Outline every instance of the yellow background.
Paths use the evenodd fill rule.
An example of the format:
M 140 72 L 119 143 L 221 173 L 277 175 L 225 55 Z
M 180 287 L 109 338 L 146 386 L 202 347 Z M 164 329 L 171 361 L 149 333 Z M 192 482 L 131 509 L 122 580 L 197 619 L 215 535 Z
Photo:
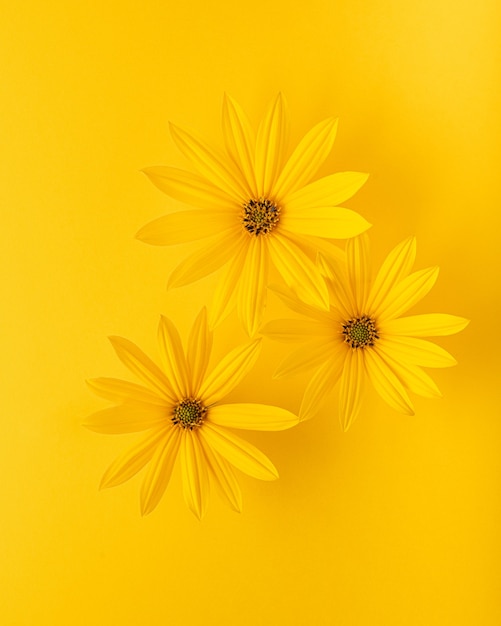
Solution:
M 501 623 L 500 576 L 499 241 L 500 84 L 499 5 L 495 0 L 402 2 L 398 0 L 191 2 L 2 1 L 0 99 L 2 254 L 2 392 L 0 460 L 2 478 L 0 615 L 5 625 L 215 624 L 360 625 L 496 625 Z M 152 248 L 133 239 L 137 229 L 166 211 L 170 203 L 138 170 L 152 164 L 188 165 L 168 137 L 167 120 L 196 129 L 213 142 L 221 142 L 220 109 L 224 90 L 240 101 L 255 124 L 278 89 L 286 93 L 292 117 L 291 145 L 316 122 L 332 114 L 341 118 L 336 147 L 320 174 L 352 169 L 372 173 L 367 185 L 348 203 L 374 224 L 370 237 L 377 262 L 409 233 L 418 235 L 418 268 L 440 264 L 440 281 L 416 312 L 447 312 L 472 318 L 464 333 L 438 341 L 459 359 L 458 367 L 432 372 L 445 397 L 437 402 L 416 398 L 417 417 L 399 416 L 371 394 L 353 428 L 343 435 L 336 420 L 336 395 L 317 419 L 285 433 L 248 434 L 278 466 L 282 480 L 267 484 L 242 476 L 245 512 L 234 515 L 215 494 L 202 524 L 184 506 L 178 473 L 156 512 L 141 519 L 138 506 L 139 476 L 119 488 L 98 492 L 99 478 L 114 457 L 134 442 L 134 435 L 106 437 L 81 428 L 85 415 L 106 405 L 88 392 L 83 379 L 96 376 L 128 377 L 105 337 L 113 333 L 130 338 L 156 358 L 156 324 L 161 311 L 172 318 L 184 334 L 215 285 L 216 276 L 167 294 L 164 282 L 176 259 L 197 247 Z M 272 382 L 270 376 L 285 348 L 268 342 L 257 367 L 230 399 L 275 403 L 297 411 L 307 377 Z M 216 356 L 245 338 L 233 316 L 215 332 Z M 271 295 L 267 319 L 287 312 Z

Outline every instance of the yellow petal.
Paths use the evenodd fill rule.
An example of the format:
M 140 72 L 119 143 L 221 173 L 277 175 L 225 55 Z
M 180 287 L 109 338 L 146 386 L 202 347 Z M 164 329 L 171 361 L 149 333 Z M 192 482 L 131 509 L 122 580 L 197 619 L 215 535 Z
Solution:
M 103 378 L 98 378 L 90 379 L 86 381 L 91 390 L 98 395 L 114 402 L 124 402 L 129 400 L 162 406 L 166 406 L 168 403 L 165 396 L 162 397 L 140 385 L 118 379 L 101 377 Z
M 310 380 L 304 394 L 299 413 L 300 420 L 303 421 L 311 418 L 315 416 L 325 403 L 328 395 L 332 390 L 338 381 L 341 374 L 345 358 L 344 349 L 342 345 L 340 350 L 332 354 L 332 357 L 321 366 L 315 373 Z
M 204 442 L 238 469 L 243 472 L 255 478 L 262 480 L 274 480 L 278 478 L 278 473 L 275 467 L 267 457 L 255 447 L 241 438 L 227 430 L 218 426 L 206 422 L 200 430 L 200 435 Z
M 280 378 L 286 376 L 292 376 L 309 370 L 320 365 L 329 360 L 333 351 L 337 349 L 337 341 L 330 340 L 326 338 L 312 340 L 285 357 L 278 367 L 273 378 Z
M 318 124 L 305 135 L 296 148 L 284 167 L 273 189 L 274 198 L 280 203 L 286 196 L 301 188 L 312 179 L 331 151 L 335 139 L 337 128 L 337 120 L 330 118 Z
M 340 402 L 339 409 L 341 425 L 344 431 L 348 430 L 358 416 L 360 410 L 364 387 L 364 378 L 365 374 L 363 358 L 363 355 L 359 349 L 352 350 L 348 348 L 346 354 L 343 370 L 341 377 L 340 394 Z
M 248 193 L 241 175 L 229 162 L 224 156 L 217 151 L 212 149 L 199 137 L 172 124 L 170 126 L 171 134 L 177 146 L 186 157 L 192 161 L 194 165 L 203 176 L 214 185 L 236 200 L 239 203 L 248 200 Z
M 287 212 L 299 211 L 303 212 L 315 207 L 335 207 L 353 196 L 362 186 L 368 180 L 368 174 L 356 172 L 341 172 L 327 176 L 307 185 L 288 195 L 285 200 Z
M 211 448 L 201 436 L 199 441 L 203 449 L 206 459 L 211 471 L 218 489 L 221 494 L 228 502 L 233 510 L 240 513 L 242 510 L 242 497 L 240 488 L 231 465 L 222 457 L 211 449 Z
M 360 315 L 364 315 L 366 311 L 366 306 L 370 285 L 370 265 L 369 242 L 368 236 L 365 234 L 348 241 L 346 250 L 348 267 L 348 273 L 356 309 L 353 313 Z
M 214 236 L 226 230 L 229 238 L 231 229 L 235 227 L 237 211 L 232 212 L 212 210 L 190 210 L 177 212 L 156 219 L 141 228 L 136 235 L 139 240 L 152 245 L 165 246 L 188 242 Z
M 334 328 L 332 323 L 328 323 L 311 320 L 295 319 L 276 319 L 264 325 L 260 330 L 261 334 L 273 340 L 285 342 L 292 342 L 308 340 L 313 337 L 324 336 L 329 339 L 334 336 Z
M 252 430 L 273 431 L 284 430 L 296 425 L 299 421 L 297 416 L 286 410 L 279 407 L 252 403 L 244 404 L 235 404 L 217 405 L 209 409 L 208 419 L 211 423 L 232 428 Z
M 200 279 L 212 273 L 217 270 L 234 256 L 242 242 L 241 236 L 233 231 L 225 231 L 213 239 L 202 248 L 189 256 L 176 267 L 171 274 L 168 281 L 168 288 L 180 287 Z
M 259 355 L 261 345 L 261 339 L 257 339 L 252 342 L 236 348 L 226 355 L 205 379 L 200 389 L 200 395 L 203 400 L 205 405 L 210 405 L 217 402 L 230 392 L 244 377 L 248 373 L 255 363 Z
M 317 262 L 319 268 L 322 274 L 326 277 L 326 281 L 329 291 L 331 302 L 331 317 L 335 313 L 337 318 L 344 321 L 350 319 L 354 314 L 357 308 L 355 297 L 352 291 L 351 284 L 349 279 L 347 267 L 340 264 L 325 256 L 323 252 L 319 252 Z
M 247 253 L 247 241 L 242 238 L 246 236 L 242 233 L 241 246 L 236 251 L 234 257 L 221 271 L 221 275 L 214 291 L 212 306 L 210 310 L 210 327 L 213 328 L 232 310 L 237 301 L 238 287 Z
M 406 391 L 400 381 L 380 355 L 374 350 L 366 349 L 364 354 L 367 373 L 375 389 L 387 404 L 397 411 L 409 415 L 414 415 L 414 409 Z
M 395 360 L 392 356 L 390 351 L 385 351 L 382 343 L 378 347 L 378 352 L 383 356 L 385 361 L 406 388 L 415 393 L 424 397 L 433 398 L 441 397 L 442 395 L 437 386 L 430 376 L 417 366 Z
M 325 310 L 329 309 L 329 294 L 324 281 L 318 269 L 300 248 L 292 241 L 291 237 L 276 234 L 269 237 L 268 242 L 272 260 L 288 286 L 294 289 L 299 297 L 307 303 Z
M 206 511 L 209 494 L 209 484 L 206 460 L 199 442 L 197 431 L 184 430 L 181 440 L 181 464 L 183 488 L 183 493 L 186 504 L 199 520 L 202 518 Z
M 439 271 L 439 267 L 432 267 L 412 273 L 392 288 L 385 298 L 381 302 L 380 306 L 374 310 L 375 318 L 380 317 L 382 321 L 398 317 L 418 302 L 431 290 L 437 279 Z
M 344 239 L 355 237 L 369 228 L 371 224 L 353 210 L 339 207 L 310 207 L 306 209 L 296 210 L 290 210 L 286 206 L 280 218 L 280 224 L 281 228 L 287 231 L 299 234 L 329 238 L 334 239 Z
M 168 412 L 166 408 L 149 404 L 129 403 L 98 411 L 87 417 L 82 425 L 93 431 L 105 434 L 118 434 L 142 431 L 166 423 L 168 419 Z
M 427 367 L 438 368 L 454 366 L 458 363 L 448 352 L 439 346 L 431 342 L 422 339 L 402 336 L 403 337 L 381 337 L 380 342 L 382 347 L 386 353 L 390 354 L 392 358 L 402 363 Z
M 269 289 L 279 297 L 282 302 L 292 310 L 298 313 L 312 318 L 323 324 L 330 325 L 332 321 L 330 314 L 324 311 L 322 311 L 305 303 L 297 297 L 293 290 L 287 287 L 280 285 L 270 285 Z
M 191 389 L 191 394 L 196 397 L 203 379 L 205 375 L 212 348 L 212 334 L 209 329 L 207 321 L 207 311 L 205 306 L 200 312 L 195 321 L 190 333 L 188 342 L 187 361 L 190 373 Z
M 124 338 L 112 335 L 109 339 L 118 357 L 127 368 L 152 387 L 163 396 L 172 401 L 176 401 L 176 395 L 169 381 L 165 375 L 135 344 Z
M 379 329 L 381 333 L 389 336 L 401 336 L 399 335 L 420 337 L 433 336 L 442 336 L 454 334 L 461 331 L 469 324 L 469 320 L 461 317 L 445 314 L 425 314 L 421 315 L 410 316 L 386 321 L 379 324 Z
M 173 427 L 168 432 L 163 445 L 158 446 L 151 460 L 141 487 L 140 496 L 141 515 L 146 515 L 152 512 L 158 504 L 164 493 L 170 480 L 177 456 L 181 439 L 181 428 Z
M 245 114 L 237 102 L 225 93 L 223 105 L 223 131 L 226 147 L 228 152 L 239 167 L 247 184 L 246 190 L 248 191 L 249 197 L 257 197 L 257 191 L 254 172 L 254 160 L 255 142 L 252 129 Z
M 235 199 L 217 187 L 197 175 L 190 172 L 167 166 L 153 166 L 142 170 L 154 185 L 159 189 L 171 197 L 175 199 L 201 209 L 215 210 L 214 209 L 233 211 L 236 206 Z
M 271 194 L 272 188 L 283 165 L 288 135 L 288 120 L 286 103 L 283 96 L 280 92 L 270 106 L 258 129 L 256 145 L 255 168 L 258 196 L 267 197 Z
M 395 247 L 386 258 L 381 267 L 378 273 L 371 289 L 367 304 L 368 311 L 372 313 L 372 311 L 377 310 L 383 300 L 394 285 L 407 276 L 414 262 L 416 253 L 416 241 L 414 237 L 410 237 Z
M 163 365 L 167 377 L 171 383 L 177 398 L 179 400 L 189 396 L 191 387 L 186 360 L 178 332 L 174 325 L 169 319 L 162 315 L 158 327 L 158 338 Z
M 102 478 L 100 488 L 108 488 L 116 486 L 128 480 L 141 470 L 151 459 L 158 447 L 163 445 L 163 441 L 167 436 L 167 431 L 164 426 L 159 429 L 155 429 L 150 432 L 133 447 L 117 458 L 108 468 Z
M 238 314 L 249 336 L 253 336 L 261 322 L 263 313 L 266 305 L 269 258 L 268 250 L 265 242 L 262 237 L 254 237 L 249 239 L 246 258 L 240 280 L 238 298 Z

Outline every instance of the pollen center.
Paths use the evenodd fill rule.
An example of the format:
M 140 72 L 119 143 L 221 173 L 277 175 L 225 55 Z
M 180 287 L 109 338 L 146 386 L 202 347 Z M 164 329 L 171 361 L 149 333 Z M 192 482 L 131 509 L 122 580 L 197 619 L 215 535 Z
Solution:
M 203 423 L 207 408 L 203 406 L 200 400 L 190 398 L 186 398 L 178 403 L 173 409 L 172 422 L 181 428 L 193 430 L 200 427 Z
M 375 322 L 372 318 L 364 315 L 364 316 L 353 318 L 344 323 L 342 333 L 344 337 L 344 342 L 348 344 L 355 349 L 360 348 L 364 348 L 368 346 L 374 346 L 374 343 L 379 337 Z
M 243 205 L 242 221 L 242 225 L 248 233 L 255 236 L 269 234 L 275 228 L 279 221 L 280 217 L 280 209 L 277 204 L 266 198 L 261 198 L 257 199 L 251 199 Z

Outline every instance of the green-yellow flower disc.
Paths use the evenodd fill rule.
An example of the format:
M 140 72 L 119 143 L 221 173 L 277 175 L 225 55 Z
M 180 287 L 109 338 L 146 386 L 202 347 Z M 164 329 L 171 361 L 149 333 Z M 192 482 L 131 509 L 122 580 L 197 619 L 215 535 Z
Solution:
M 251 199 L 243 206 L 242 224 L 245 230 L 250 234 L 256 236 L 269 234 L 276 226 L 280 219 L 280 208 L 272 201 L 266 198 L 260 198 L 258 199 Z
M 203 406 L 200 400 L 195 400 L 190 398 L 186 398 L 178 403 L 174 408 L 173 413 L 172 422 L 181 428 L 186 429 L 193 430 L 200 427 L 203 423 L 204 417 L 207 412 L 207 408 Z
M 353 318 L 344 323 L 342 333 L 344 336 L 345 343 L 349 344 L 353 349 L 364 348 L 368 346 L 374 346 L 374 343 L 379 337 L 375 322 L 372 318 L 364 315 L 364 316 Z

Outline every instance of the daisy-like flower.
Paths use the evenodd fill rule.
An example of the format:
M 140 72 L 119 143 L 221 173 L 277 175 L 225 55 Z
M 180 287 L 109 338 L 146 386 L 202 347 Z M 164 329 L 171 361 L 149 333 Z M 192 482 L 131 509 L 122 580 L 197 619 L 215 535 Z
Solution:
M 202 309 L 191 330 L 185 354 L 177 330 L 167 318 L 161 317 L 158 333 L 163 363 L 163 370 L 150 360 L 136 345 L 121 337 L 109 338 L 118 357 L 146 386 L 111 378 L 92 379 L 88 382 L 94 393 L 121 404 L 97 412 L 88 417 L 84 425 L 97 432 L 111 434 L 147 431 L 147 435 L 132 448 L 113 462 L 102 478 L 101 487 L 113 487 L 129 479 L 148 464 L 139 497 L 142 515 L 150 513 L 158 504 L 168 484 L 177 458 L 181 465 L 184 498 L 188 506 L 199 519 L 205 513 L 209 492 L 209 477 L 234 510 L 241 511 L 241 492 L 232 466 L 251 476 L 263 480 L 274 480 L 279 476 L 272 463 L 264 454 L 228 429 L 233 428 L 271 431 L 287 429 L 298 423 L 298 418 L 285 409 L 259 404 L 221 404 L 221 400 L 241 381 L 256 361 L 260 347 L 259 339 L 231 351 L 211 372 L 207 372 L 212 343 L 212 335 L 208 327 L 206 310 Z
M 275 265 L 287 285 L 293 287 L 304 301 L 328 309 L 328 292 L 320 274 L 309 254 L 317 245 L 316 238 L 339 239 L 350 238 L 366 230 L 371 225 L 355 212 L 338 206 L 353 195 L 366 181 L 368 175 L 355 172 L 336 173 L 310 183 L 330 152 L 335 138 L 337 121 L 329 118 L 310 129 L 287 160 L 286 155 L 288 120 L 284 98 L 279 94 L 268 110 L 255 134 L 240 106 L 228 96 L 224 98 L 223 125 L 226 153 L 211 148 L 197 136 L 171 124 L 172 137 L 179 149 L 193 164 L 199 174 L 165 166 L 149 167 L 143 171 L 157 187 L 171 197 L 198 208 L 174 213 L 155 220 L 141 229 L 136 236 L 141 240 L 153 245 L 169 245 L 204 239 L 207 244 L 179 264 L 170 275 L 167 287 L 178 287 L 199 279 L 226 265 L 214 295 L 210 324 L 216 324 L 235 304 L 246 331 L 252 336 L 258 328 L 264 307 L 270 262 Z
M 293 375 L 312 368 L 316 369 L 305 391 L 300 411 L 300 419 L 307 419 L 315 415 L 338 380 L 340 384 L 339 414 L 342 427 L 346 431 L 358 416 L 367 380 L 371 382 L 382 398 L 395 410 L 410 415 L 415 413 L 407 390 L 426 397 L 437 397 L 441 395 L 436 385 L 422 367 L 448 367 L 456 364 L 455 359 L 442 348 L 422 337 L 454 334 L 465 328 L 469 320 L 446 314 L 429 314 L 400 317 L 427 294 L 437 280 L 438 268 L 434 267 L 410 273 L 415 258 L 416 248 L 415 238 L 409 238 L 394 249 L 388 256 L 371 284 L 368 238 L 365 234 L 347 242 L 345 266 L 319 255 L 331 297 L 330 312 L 319 311 L 300 300 L 291 292 L 279 287 L 276 292 L 289 307 L 312 319 L 276 320 L 269 323 L 261 330 L 264 335 L 282 341 L 308 340 L 308 344 L 286 357 L 277 370 L 276 376 Z

